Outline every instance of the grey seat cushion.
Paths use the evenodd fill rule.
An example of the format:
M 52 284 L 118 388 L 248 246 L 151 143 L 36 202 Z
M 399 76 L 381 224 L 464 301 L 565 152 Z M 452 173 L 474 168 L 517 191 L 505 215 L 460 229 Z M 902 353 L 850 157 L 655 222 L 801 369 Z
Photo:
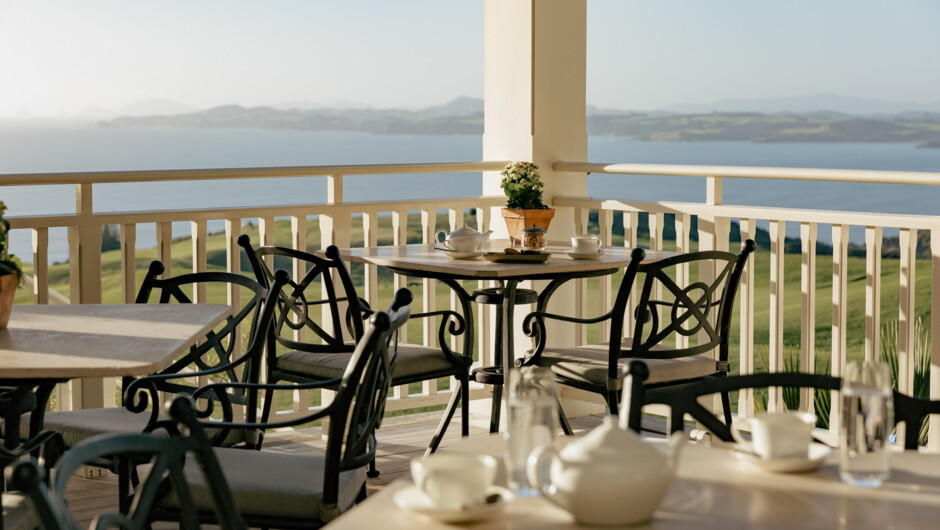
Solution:
M 66 447 L 71 447 L 87 439 L 100 434 L 123 433 L 141 433 L 147 426 L 150 412 L 134 413 L 123 407 L 109 407 L 111 408 L 90 409 L 59 412 L 49 412 L 45 414 L 43 429 L 56 431 L 61 434 Z M 245 440 L 245 430 L 231 430 L 226 439 L 224 445 L 234 445 Z M 21 436 L 28 436 L 28 419 L 21 424 Z M 164 420 L 169 418 L 161 413 L 157 420 Z M 211 437 L 215 432 L 208 428 L 206 434 Z
M 238 449 L 223 448 L 214 450 L 227 479 L 239 512 L 245 515 L 275 516 L 319 520 L 322 500 L 325 457 L 317 455 L 302 455 Z M 340 473 L 338 506 L 341 513 L 352 507 L 358 494 L 366 479 L 366 466 Z M 210 492 L 195 459 L 189 456 L 185 468 L 185 472 L 197 509 L 211 511 L 213 506 Z M 172 493 L 158 503 L 164 507 L 178 507 L 178 498 Z
M 558 377 L 593 385 L 606 386 L 607 377 L 609 341 L 596 344 L 565 348 L 546 348 L 539 360 L 539 365 L 550 368 Z M 717 370 L 717 364 L 709 353 L 674 359 L 644 359 L 651 371 L 647 384 L 691 379 L 714 374 Z M 624 339 L 625 345 L 629 344 L 629 339 Z M 628 360 L 620 360 L 622 365 Z
M 2 504 L 3 526 L 3 530 L 32 530 L 40 527 L 40 521 L 27 497 L 19 493 L 7 492 L 2 494 Z
M 444 355 L 441 349 L 406 343 L 398 343 L 398 355 L 393 366 L 392 381 L 407 380 L 423 374 L 436 373 L 452 370 L 456 367 Z M 342 376 L 352 355 L 351 353 L 318 353 L 295 351 L 289 351 L 278 358 L 278 367 L 283 370 L 305 375 L 319 379 L 338 378 Z

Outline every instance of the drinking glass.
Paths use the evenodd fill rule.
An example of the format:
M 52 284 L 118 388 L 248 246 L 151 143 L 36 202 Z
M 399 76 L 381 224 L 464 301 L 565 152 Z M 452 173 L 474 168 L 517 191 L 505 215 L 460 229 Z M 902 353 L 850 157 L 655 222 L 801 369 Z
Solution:
M 840 461 L 840 475 L 844 482 L 863 487 L 880 487 L 890 474 L 889 449 L 889 438 L 893 425 L 893 397 L 889 367 L 883 362 L 861 362 L 855 361 L 847 364 L 841 386 Z
M 526 468 L 528 456 L 536 447 L 554 444 L 556 428 L 555 394 L 553 374 L 549 369 L 538 367 L 525 367 L 510 370 L 508 397 L 508 450 L 506 456 L 506 463 L 509 487 L 519 496 L 535 497 L 539 495 L 538 488 L 529 485 Z

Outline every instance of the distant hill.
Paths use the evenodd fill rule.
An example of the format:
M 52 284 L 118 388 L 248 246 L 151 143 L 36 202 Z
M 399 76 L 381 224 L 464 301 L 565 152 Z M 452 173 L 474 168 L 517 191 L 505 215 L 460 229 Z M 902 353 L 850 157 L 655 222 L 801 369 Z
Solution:
M 766 114 L 787 113 L 810 114 L 820 112 L 829 112 L 859 116 L 885 115 L 889 116 L 912 111 L 940 113 L 940 99 L 930 103 L 920 103 L 861 98 L 831 94 L 818 94 L 787 97 L 739 99 L 728 99 L 715 102 L 685 103 L 668 106 L 662 110 L 683 114 L 745 112 L 753 112 Z
M 889 116 L 860 116 L 821 110 L 803 113 L 779 113 L 735 112 L 683 114 L 602 109 L 590 106 L 587 110 L 587 134 L 626 136 L 648 141 L 739 141 L 762 142 L 907 142 L 930 148 L 940 148 L 940 112 L 909 111 Z M 483 134 L 483 101 L 478 99 L 462 97 L 445 104 L 416 110 L 361 108 L 290 109 L 228 105 L 195 112 L 144 116 L 125 116 L 98 123 L 103 127 L 263 128 L 272 129 L 358 131 L 379 134 Z

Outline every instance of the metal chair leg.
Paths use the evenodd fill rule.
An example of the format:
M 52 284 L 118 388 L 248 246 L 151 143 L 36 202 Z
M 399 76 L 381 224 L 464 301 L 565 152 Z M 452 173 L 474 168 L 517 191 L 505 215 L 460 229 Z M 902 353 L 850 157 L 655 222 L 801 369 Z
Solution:
M 502 402 L 502 385 L 493 385 L 490 424 L 490 433 L 495 433 L 499 432 L 499 428 Z
M 559 420 L 561 426 L 564 434 L 567 436 L 573 435 L 573 431 L 567 418 L 559 398 L 556 393 L 555 397 L 556 407 L 558 412 Z
M 429 455 L 435 452 L 440 444 L 448 426 L 456 412 L 456 408 L 461 399 L 462 389 L 456 389 L 452 393 L 451 397 L 440 423 L 428 447 L 425 452 L 425 456 Z

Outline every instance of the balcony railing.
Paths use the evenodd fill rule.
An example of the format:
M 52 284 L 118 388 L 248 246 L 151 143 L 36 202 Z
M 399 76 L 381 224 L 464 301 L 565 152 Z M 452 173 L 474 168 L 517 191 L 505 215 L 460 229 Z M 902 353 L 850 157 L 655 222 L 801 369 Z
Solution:
M 770 242 L 769 271 L 757 271 L 752 259 L 745 274 L 738 303 L 739 369 L 744 374 L 756 370 L 755 344 L 767 344 L 769 371 L 784 370 L 784 318 L 784 274 L 786 222 L 800 224 L 800 367 L 816 366 L 817 248 L 818 225 L 832 225 L 832 310 L 830 372 L 839 376 L 846 362 L 848 319 L 863 310 L 848 303 L 849 227 L 859 226 L 865 229 L 865 359 L 878 358 L 881 338 L 882 236 L 884 228 L 899 229 L 900 261 L 898 323 L 899 385 L 902 392 L 912 392 L 915 367 L 916 286 L 940 286 L 940 218 L 923 215 L 898 215 L 839 210 L 812 210 L 722 204 L 722 181 L 727 178 L 836 181 L 850 183 L 880 183 L 940 186 L 940 173 L 885 172 L 844 170 L 619 164 L 606 165 L 577 162 L 555 162 L 555 171 L 702 177 L 708 182 L 703 202 L 641 202 L 581 197 L 554 197 L 553 204 L 559 216 L 573 215 L 577 232 L 587 232 L 590 215 L 596 211 L 599 233 L 609 245 L 622 230 L 624 246 L 637 246 L 641 219 L 648 225 L 650 248 L 664 249 L 663 232 L 667 213 L 675 217 L 675 250 L 690 250 L 696 238 L 699 248 L 728 249 L 734 221 L 740 229 L 740 239 L 757 237 L 758 223 L 767 223 Z M 296 248 L 304 248 L 309 217 L 319 217 L 321 245 L 350 246 L 350 229 L 361 221 L 365 246 L 376 246 L 380 215 L 391 217 L 393 243 L 405 242 L 409 214 L 418 215 L 423 242 L 432 240 L 437 212 L 446 210 L 450 227 L 464 225 L 466 212 L 475 210 L 478 229 L 490 227 L 490 208 L 504 205 L 504 197 L 474 197 L 358 203 L 343 202 L 343 175 L 499 171 L 507 162 L 497 162 L 220 169 L 206 170 L 0 175 L 0 186 L 76 184 L 76 213 L 11 218 L 12 229 L 32 231 L 34 275 L 28 280 L 36 303 L 53 303 L 65 300 L 49 290 L 49 228 L 68 228 L 70 301 L 91 304 L 101 301 L 101 236 L 104 225 L 120 225 L 122 298 L 132 303 L 136 292 L 136 237 L 138 225 L 155 224 L 157 255 L 170 269 L 174 222 L 189 221 L 194 271 L 207 270 L 207 223 L 218 220 L 224 222 L 226 269 L 240 271 L 240 258 L 236 241 L 246 220 L 257 222 L 261 245 L 286 239 L 275 231 L 275 219 L 290 219 L 289 243 Z M 327 179 L 327 203 L 274 206 L 95 213 L 92 202 L 92 186 L 98 183 L 322 176 Z M 419 393 L 400 387 L 389 403 L 389 411 L 444 404 L 449 396 L 427 382 Z M 104 396 L 102 404 L 84 400 L 66 384 L 59 389 L 58 405 L 61 409 L 113 405 L 113 383 L 83 382 L 87 385 L 104 385 L 104 390 L 82 394 Z M 769 279 L 769 337 L 754 339 L 755 286 Z M 931 244 L 931 276 L 918 278 L 915 268 L 918 232 L 929 231 Z M 491 362 L 490 322 L 485 313 L 479 321 L 479 363 Z M 378 271 L 366 267 L 361 294 L 374 305 L 378 298 Z M 422 310 L 434 310 L 436 287 L 431 279 L 422 281 Z M 604 307 L 611 299 L 612 282 L 608 279 L 598 282 L 597 306 Z M 930 319 L 930 351 L 940 351 L 940 320 Z M 749 393 L 738 398 L 738 414 L 748 415 L 754 412 L 755 398 Z M 940 368 L 933 359 L 931 399 L 940 399 Z M 940 450 L 940 421 L 931 422 L 931 448 Z M 940 290 L 930 289 L 930 314 L 940 314 Z M 783 407 L 780 391 L 767 396 L 767 407 L 773 411 Z M 294 400 L 294 413 L 307 408 L 306 395 Z M 435 341 L 432 328 L 422 329 L 422 341 Z M 830 429 L 837 427 L 839 411 L 833 406 Z M 803 394 L 800 407 L 811 408 L 812 396 Z M 487 397 L 487 389 L 474 389 L 473 397 Z M 578 304 L 577 312 L 591 311 L 583 302 Z M 586 341 L 587 330 L 581 330 L 576 340 Z M 583 283 L 578 298 L 587 300 Z M 692 217 L 697 218 L 697 231 L 693 233 Z M 405 281 L 395 277 L 395 288 Z

